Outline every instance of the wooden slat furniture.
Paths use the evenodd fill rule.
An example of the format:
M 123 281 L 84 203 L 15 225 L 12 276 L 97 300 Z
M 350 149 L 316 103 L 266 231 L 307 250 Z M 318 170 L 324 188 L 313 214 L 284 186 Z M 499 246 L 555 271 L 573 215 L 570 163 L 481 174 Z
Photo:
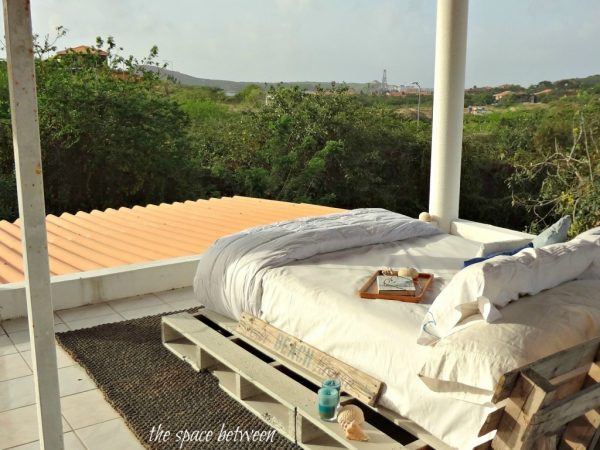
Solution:
M 166 348 L 198 370 L 209 369 L 218 379 L 222 389 L 264 421 L 302 448 L 318 450 L 333 449 L 377 450 L 398 449 L 423 450 L 427 449 L 452 450 L 447 445 L 414 423 L 389 410 L 374 405 L 382 383 L 254 317 L 245 314 L 239 323 L 206 309 L 193 314 L 183 313 L 163 317 L 162 340 Z M 481 437 L 496 430 L 496 435 L 476 449 L 561 449 L 593 449 L 599 439 L 600 413 L 600 337 L 552 355 L 504 375 L 498 385 L 493 398 L 498 409 L 489 415 L 480 432 Z M 316 392 L 322 379 L 330 376 L 353 377 L 359 381 L 348 383 L 342 398 L 342 404 L 355 403 L 362 407 L 367 416 L 365 431 L 370 438 L 369 442 L 348 441 L 338 424 L 320 420 L 316 408 Z
M 491 431 L 497 430 L 495 437 L 478 448 L 527 450 L 532 449 L 589 449 L 595 448 L 600 419 L 600 337 L 546 357 L 503 376 L 497 387 L 492 401 L 500 408 L 490 414 L 480 432 L 482 437 Z
M 238 323 L 216 313 L 203 309 L 196 314 L 182 313 L 162 317 L 162 341 L 166 348 L 197 370 L 209 369 L 219 380 L 220 387 L 227 393 L 268 424 L 302 448 L 318 450 L 339 449 L 372 450 L 424 450 L 432 447 L 441 450 L 451 450 L 451 448 L 414 423 L 384 408 L 368 405 L 345 392 L 342 396 L 342 404 L 355 403 L 361 406 L 366 416 L 365 431 L 370 438 L 368 442 L 348 441 L 339 424 L 321 421 L 317 411 L 317 390 L 322 380 L 322 375 L 310 371 L 298 363 L 296 357 L 286 352 L 285 356 L 237 332 Z

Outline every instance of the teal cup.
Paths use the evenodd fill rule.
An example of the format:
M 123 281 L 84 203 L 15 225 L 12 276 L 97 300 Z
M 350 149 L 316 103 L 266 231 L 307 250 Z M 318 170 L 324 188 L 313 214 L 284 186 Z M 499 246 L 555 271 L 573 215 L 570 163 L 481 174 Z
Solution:
M 321 387 L 318 392 L 318 407 L 320 418 L 327 421 L 331 421 L 335 420 L 336 413 L 336 409 L 339 402 L 339 393 L 337 389 L 329 387 Z

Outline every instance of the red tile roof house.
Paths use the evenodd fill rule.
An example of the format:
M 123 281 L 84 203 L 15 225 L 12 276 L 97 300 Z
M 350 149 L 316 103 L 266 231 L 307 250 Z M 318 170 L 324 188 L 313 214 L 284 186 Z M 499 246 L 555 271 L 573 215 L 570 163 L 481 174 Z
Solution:
M 138 207 L 51 216 L 45 216 L 39 132 L 36 116 L 36 96 L 29 0 L 4 0 L 7 57 L 20 215 L 17 223 L 0 222 L 0 313 L 3 321 L 0 327 L 0 448 L 31 445 L 53 450 L 67 446 L 92 450 L 108 448 L 135 449 L 143 447 L 80 366 L 54 344 L 54 331 L 64 331 L 176 310 L 197 304 L 190 288 L 199 257 L 219 237 L 253 226 L 308 216 L 329 215 L 321 223 L 328 221 L 338 209 L 238 197 L 191 201 L 180 204 Z M 535 449 L 537 444 L 551 445 L 564 430 L 563 444 L 595 440 L 600 394 L 596 362 L 600 340 L 593 339 L 504 374 L 490 401 L 507 400 L 498 408 L 450 398 L 419 383 L 415 388 L 424 396 L 406 404 L 408 416 L 427 401 L 426 414 L 418 419 L 438 428 L 448 418 L 453 420 L 448 433 L 470 420 L 488 417 L 480 432 L 498 431 L 497 436 L 484 435 L 497 448 Z M 350 423 L 344 432 L 337 424 L 321 421 L 316 411 L 316 393 L 278 368 L 280 359 L 265 360 L 244 349 L 242 336 L 227 336 L 227 326 L 238 323 L 229 316 L 219 332 L 185 312 L 171 320 L 164 343 L 186 360 L 200 368 L 219 360 L 220 384 L 246 406 L 262 388 L 271 393 L 272 409 L 260 409 L 265 418 L 282 417 L 290 439 L 305 448 L 387 449 L 392 448 L 453 448 L 412 420 L 376 403 L 378 393 L 361 404 L 410 432 L 414 439 L 405 446 L 374 428 L 369 419 L 362 425 L 373 439 L 369 442 L 348 441 L 344 433 L 359 424 Z M 532 235 L 458 219 L 467 32 L 468 0 L 438 1 L 430 201 L 426 222 L 433 220 L 446 240 L 479 243 L 531 239 Z M 374 318 L 367 312 L 328 330 L 327 338 L 357 339 L 363 327 L 380 334 L 382 345 L 367 338 L 358 343 L 368 347 L 368 363 L 394 367 L 394 376 L 403 374 L 412 356 L 373 358 L 378 352 L 389 351 L 390 335 L 404 331 L 389 321 L 392 316 L 400 321 L 410 317 L 385 302 L 360 304 L 381 311 L 382 326 L 364 326 Z M 422 327 L 416 326 L 421 336 L 441 324 L 425 318 Z M 392 342 L 394 351 L 416 347 L 412 340 Z M 434 227 L 406 217 L 415 228 L 438 232 Z M 304 348 L 304 356 L 315 354 L 304 342 L 291 340 L 294 348 Z M 392 383 L 382 395 L 394 396 L 394 392 L 409 385 Z M 347 352 L 360 345 L 335 345 L 330 352 Z M 338 308 L 326 316 L 334 321 L 349 311 Z M 341 390 L 352 393 L 359 386 L 350 378 Z M 473 345 L 483 340 L 489 333 L 482 332 L 467 341 Z M 445 363 L 458 353 L 458 347 L 450 345 Z M 511 351 L 512 346 L 500 345 L 488 354 Z M 458 390 L 460 395 L 482 395 L 477 385 L 474 391 Z M 252 408 L 264 408 L 264 392 Z M 328 323 L 310 318 L 315 328 Z M 470 363 L 483 363 L 470 352 Z M 314 307 L 315 296 L 302 299 Z M 310 381 L 311 374 L 297 368 Z M 352 291 L 349 300 L 359 303 Z M 290 309 L 304 307 L 290 302 Z M 412 395 L 410 388 L 399 397 Z M 491 413 L 480 417 L 487 407 Z M 445 380 L 432 378 L 434 384 Z
M 108 58 L 108 52 L 103 50 L 83 45 L 74 47 L 68 48 L 63 50 L 57 51 L 55 57 L 60 58 L 70 53 L 83 54 L 91 54 L 95 55 L 99 57 L 104 61 Z

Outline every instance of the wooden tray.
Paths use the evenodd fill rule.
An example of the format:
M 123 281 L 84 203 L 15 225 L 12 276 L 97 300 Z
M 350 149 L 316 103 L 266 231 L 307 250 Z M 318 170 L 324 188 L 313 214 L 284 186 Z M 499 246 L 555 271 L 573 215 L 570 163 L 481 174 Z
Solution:
M 408 295 L 405 293 L 397 293 L 391 292 L 379 293 L 376 280 L 378 275 L 382 275 L 382 271 L 378 270 L 371 276 L 361 288 L 358 293 L 361 298 L 370 299 L 379 299 L 400 301 L 414 303 L 420 303 L 433 280 L 434 276 L 430 273 L 419 273 L 417 278 L 413 279 L 416 288 L 415 295 Z

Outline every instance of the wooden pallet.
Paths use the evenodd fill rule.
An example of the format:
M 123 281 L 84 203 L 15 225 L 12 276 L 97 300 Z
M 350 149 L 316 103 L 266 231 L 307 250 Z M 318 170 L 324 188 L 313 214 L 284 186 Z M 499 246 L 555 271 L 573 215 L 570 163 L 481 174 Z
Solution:
M 450 447 L 414 423 L 385 408 L 369 405 L 371 398 L 367 393 L 362 402 L 352 395 L 342 395 L 342 404 L 353 403 L 361 406 L 367 418 L 365 429 L 370 438 L 369 442 L 348 441 L 338 424 L 321 421 L 316 410 L 317 397 L 316 392 L 323 378 L 322 361 L 315 366 L 306 359 L 306 344 L 294 338 L 286 342 L 286 333 L 277 334 L 265 323 L 255 318 L 245 317 L 239 323 L 210 311 L 202 310 L 195 314 L 182 313 L 163 317 L 162 336 L 164 346 L 197 370 L 210 369 L 219 380 L 221 388 L 268 424 L 302 448 L 319 450 L 332 449 L 422 449 L 450 450 Z M 488 442 L 479 446 L 477 450 L 492 448 L 501 450 L 558 449 L 594 449 L 600 438 L 600 337 L 542 359 L 504 375 L 498 385 L 493 400 L 499 408 L 489 415 L 480 432 L 480 437 L 496 432 Z M 359 383 L 355 393 L 363 394 L 378 387 L 367 377 L 368 383 Z M 340 376 L 340 367 L 334 364 L 326 373 Z
M 480 432 L 481 437 L 492 431 L 497 430 L 495 437 L 477 448 L 526 450 L 533 449 L 594 449 L 598 443 L 598 429 L 600 425 L 600 337 L 549 356 L 504 375 L 496 388 L 493 401 L 500 408 L 489 415 Z
M 322 421 L 317 412 L 317 392 L 321 379 L 297 364 L 253 342 L 235 331 L 238 323 L 210 311 L 203 310 L 196 314 L 181 313 L 163 317 L 162 328 L 162 341 L 166 348 L 198 370 L 208 369 L 217 377 L 222 389 L 269 425 L 276 429 L 283 435 L 303 448 L 312 450 L 339 449 L 368 450 L 426 450 L 429 444 L 435 444 L 435 448 L 446 450 L 450 448 L 413 423 L 384 408 L 370 407 L 349 395 L 342 395 L 342 404 L 355 403 L 362 407 L 366 417 L 364 430 L 370 438 L 368 442 L 347 441 L 339 424 Z

